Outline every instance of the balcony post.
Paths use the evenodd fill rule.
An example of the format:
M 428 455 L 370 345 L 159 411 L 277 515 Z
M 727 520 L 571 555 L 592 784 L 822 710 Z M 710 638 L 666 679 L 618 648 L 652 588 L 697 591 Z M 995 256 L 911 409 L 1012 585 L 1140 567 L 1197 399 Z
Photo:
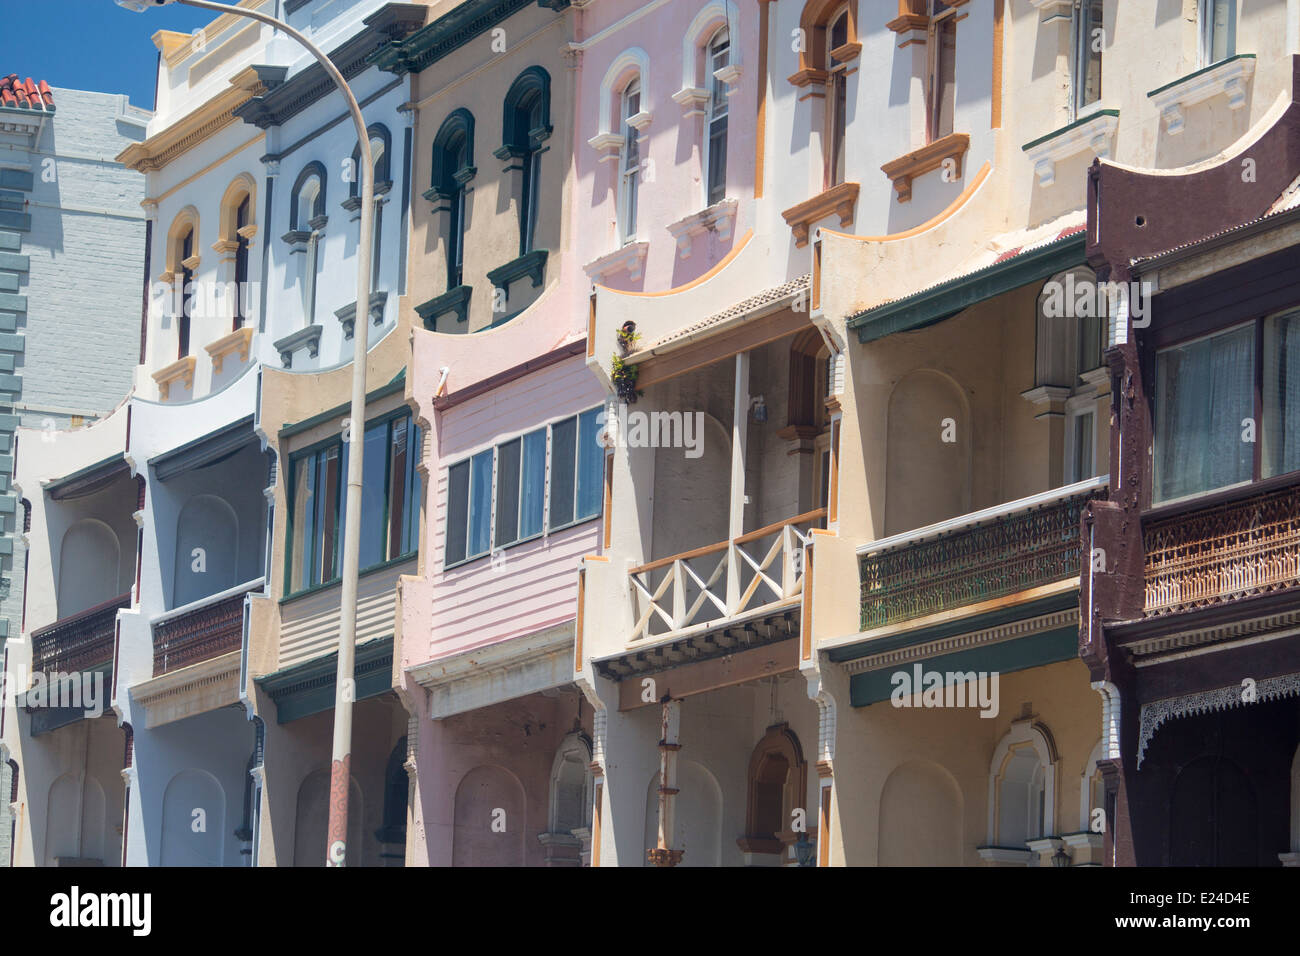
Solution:
M 727 568 L 726 604 L 729 614 L 734 614 L 739 604 L 741 591 L 739 558 L 734 540 L 744 533 L 745 475 L 747 444 L 747 429 L 750 399 L 749 390 L 750 357 L 748 351 L 736 354 L 732 449 Z
M 680 720 L 680 700 L 664 699 L 662 706 L 661 738 L 659 742 L 660 758 L 660 784 L 658 790 L 658 832 L 657 847 L 648 851 L 649 862 L 658 867 L 672 867 L 680 863 L 684 850 L 673 849 L 671 845 L 675 832 L 675 812 L 674 799 L 677 794 L 677 755 L 681 748 L 679 742 Z
M 685 626 L 686 608 L 686 595 L 684 563 L 681 559 L 673 562 L 669 572 L 672 577 L 672 609 L 673 629 L 677 630 Z

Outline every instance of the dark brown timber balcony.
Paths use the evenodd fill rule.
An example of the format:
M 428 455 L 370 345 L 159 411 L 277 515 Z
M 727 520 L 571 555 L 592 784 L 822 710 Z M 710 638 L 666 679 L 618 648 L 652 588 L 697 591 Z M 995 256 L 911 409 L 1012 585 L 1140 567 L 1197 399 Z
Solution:
M 130 592 L 31 632 L 33 648 L 32 670 L 45 673 L 86 671 L 113 661 L 117 611 L 129 606 Z
M 1300 587 L 1300 483 L 1259 493 L 1236 500 L 1216 503 L 1144 522 L 1145 574 L 1144 617 L 1153 617 L 1198 609 L 1246 597 Z
M 154 653 L 153 676 L 157 677 L 240 649 L 242 643 L 244 595 L 262 586 L 260 579 L 197 601 L 159 617 L 152 625 Z
M 1106 478 L 1096 478 L 881 540 L 859 549 L 861 574 L 861 627 L 865 631 L 973 605 L 1080 576 L 1080 516 L 1087 501 L 1106 498 Z

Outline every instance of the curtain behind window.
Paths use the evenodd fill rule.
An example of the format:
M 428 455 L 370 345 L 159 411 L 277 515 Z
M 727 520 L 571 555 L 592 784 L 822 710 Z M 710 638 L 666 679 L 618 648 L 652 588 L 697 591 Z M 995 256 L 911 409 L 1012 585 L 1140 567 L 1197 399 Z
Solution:
M 1253 473 L 1253 444 L 1243 441 L 1244 420 L 1253 416 L 1253 377 L 1254 325 L 1162 351 L 1158 357 L 1156 418 L 1155 501 L 1166 501 L 1251 480 Z
M 1269 477 L 1300 469 L 1300 309 L 1269 319 L 1265 327 L 1263 402 L 1263 477 Z

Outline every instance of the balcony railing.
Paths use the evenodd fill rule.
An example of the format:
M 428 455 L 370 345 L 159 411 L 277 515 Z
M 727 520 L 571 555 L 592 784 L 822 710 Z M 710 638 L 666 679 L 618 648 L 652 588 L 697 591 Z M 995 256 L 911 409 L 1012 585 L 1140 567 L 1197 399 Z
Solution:
M 32 632 L 31 637 L 33 647 L 32 670 L 45 673 L 85 671 L 113 660 L 117 611 L 129 606 L 130 596 L 129 592 Z
M 261 587 L 264 579 L 259 578 L 176 609 L 155 619 L 152 626 L 154 654 L 153 661 L 153 676 L 157 677 L 240 649 L 242 645 L 244 595 Z
M 1144 525 L 1145 571 L 1144 615 L 1150 617 L 1191 610 L 1246 597 L 1300 586 L 1300 486 L 1294 486 L 1165 518 Z
M 802 594 L 803 575 L 802 550 L 811 530 L 827 515 L 823 508 L 724 541 L 647 563 L 629 571 L 636 617 L 630 640 L 661 636 L 735 617 L 742 613 L 788 602 Z
M 964 607 L 1078 576 L 1081 570 L 1079 533 L 1081 513 L 1088 500 L 1105 499 L 1107 479 L 1102 476 L 874 542 L 859 550 L 861 573 L 861 629 L 869 630 Z

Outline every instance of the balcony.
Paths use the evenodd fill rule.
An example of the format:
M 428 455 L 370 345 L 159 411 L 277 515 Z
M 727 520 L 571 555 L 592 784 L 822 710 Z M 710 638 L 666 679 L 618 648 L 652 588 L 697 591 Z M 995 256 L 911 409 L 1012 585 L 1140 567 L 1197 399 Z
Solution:
M 50 674 L 61 672 L 87 671 L 113 661 L 117 612 L 129 606 L 129 592 L 32 632 L 32 671 Z
M 1107 479 L 1103 477 L 1077 483 L 878 541 L 859 549 L 861 576 L 861 628 L 866 631 L 971 606 L 1080 576 L 1080 516 L 1087 501 L 1106 498 Z
M 677 635 L 689 629 L 702 629 L 748 612 L 759 613 L 795 603 L 803 591 L 803 548 L 813 528 L 822 525 L 827 512 L 822 508 L 716 543 L 650 562 L 628 571 L 636 618 L 630 640 Z
M 1243 598 L 1300 587 L 1300 484 L 1236 499 L 1144 523 L 1145 583 L 1143 617 L 1151 618 L 1203 608 Z
M 153 678 L 239 650 L 242 644 L 244 595 L 263 586 L 261 578 L 191 603 L 159 617 L 153 623 Z

